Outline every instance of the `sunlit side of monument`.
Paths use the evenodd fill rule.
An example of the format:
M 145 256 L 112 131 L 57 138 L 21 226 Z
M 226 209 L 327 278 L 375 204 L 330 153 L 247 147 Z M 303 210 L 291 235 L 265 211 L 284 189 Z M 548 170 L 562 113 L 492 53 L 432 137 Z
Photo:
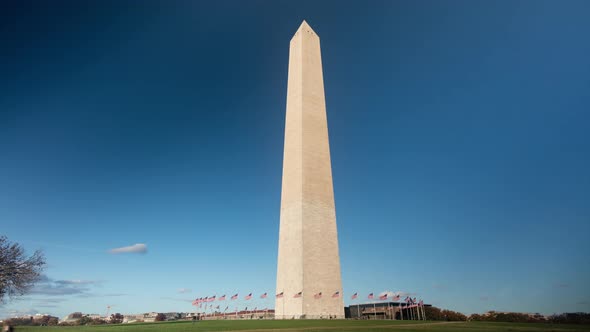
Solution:
M 331 165 L 319 37 L 304 20 L 290 43 L 287 101 L 283 169 L 276 293 L 284 295 L 276 299 L 275 308 L 276 319 L 335 317 L 344 319 L 340 265 Z M 295 294 L 301 293 L 300 297 Z

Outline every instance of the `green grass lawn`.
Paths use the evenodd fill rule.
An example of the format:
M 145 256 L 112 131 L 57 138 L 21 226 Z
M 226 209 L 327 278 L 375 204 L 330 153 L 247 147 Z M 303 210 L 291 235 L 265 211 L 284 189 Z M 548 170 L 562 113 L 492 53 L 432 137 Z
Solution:
M 590 325 L 569 325 L 518 323 L 463 322 L 439 322 L 393 321 L 315 320 L 269 320 L 259 321 L 255 320 L 229 321 L 218 321 L 182 322 L 149 323 L 74 327 L 17 327 L 15 331 L 32 332 L 52 331 L 73 332 L 79 331 L 88 332 L 150 332 L 161 331 L 165 332 L 214 331 L 234 331 L 259 330 L 294 332 L 301 331 L 309 332 L 318 331 L 370 331 L 374 332 L 383 331 L 421 331 L 425 332 L 432 331 L 486 332 L 503 331 L 523 332 L 542 331 L 553 332 L 585 331 L 590 332 Z

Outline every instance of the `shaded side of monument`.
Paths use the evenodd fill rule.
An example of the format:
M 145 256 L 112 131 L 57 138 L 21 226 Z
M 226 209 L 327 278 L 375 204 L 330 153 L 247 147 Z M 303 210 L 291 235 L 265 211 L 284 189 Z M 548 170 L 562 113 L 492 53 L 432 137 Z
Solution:
M 276 319 L 335 317 L 344 319 L 340 264 L 327 122 L 320 45 L 319 37 L 304 20 L 290 43 L 287 102 L 283 166 L 276 293 L 284 296 L 276 298 L 275 315 Z

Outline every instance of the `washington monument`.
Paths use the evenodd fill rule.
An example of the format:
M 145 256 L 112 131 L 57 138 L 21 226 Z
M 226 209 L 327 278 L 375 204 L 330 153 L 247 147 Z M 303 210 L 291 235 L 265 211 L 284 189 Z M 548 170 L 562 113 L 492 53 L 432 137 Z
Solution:
M 320 43 L 318 36 L 304 20 L 290 42 L 290 45 L 282 187 L 276 293 L 283 294 L 276 297 L 275 314 L 276 319 L 335 317 L 344 318 L 343 300 L 333 187 L 321 58 Z

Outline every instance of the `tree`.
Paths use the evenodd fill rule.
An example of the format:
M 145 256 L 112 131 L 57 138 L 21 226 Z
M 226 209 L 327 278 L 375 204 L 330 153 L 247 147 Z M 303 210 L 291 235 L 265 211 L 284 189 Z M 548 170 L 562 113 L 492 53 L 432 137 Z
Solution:
M 15 296 L 19 296 L 23 295 L 31 289 L 35 283 L 40 279 L 42 270 L 45 264 L 45 258 L 41 251 L 36 250 L 32 256 L 27 257 L 23 248 L 17 243 L 12 243 L 4 236 L 0 236 L 0 303 L 4 302 L 6 297 L 10 298 Z
M 464 314 L 450 310 L 445 309 L 443 310 L 433 306 L 425 307 L 426 318 L 429 320 L 446 321 L 464 321 L 468 319 Z
M 83 316 L 77 321 L 77 325 L 91 325 L 93 319 L 87 316 Z
M 166 315 L 162 313 L 158 313 L 155 318 L 155 321 L 165 321 L 166 319 Z
M 110 319 L 110 323 L 113 324 L 119 324 L 123 322 L 124 317 L 123 315 L 119 313 L 114 313 L 116 314 L 111 314 Z
M 432 306 L 426 306 L 424 307 L 425 311 L 425 315 L 428 320 L 433 320 L 437 321 L 441 320 L 445 320 L 445 318 L 440 309 L 436 307 Z

